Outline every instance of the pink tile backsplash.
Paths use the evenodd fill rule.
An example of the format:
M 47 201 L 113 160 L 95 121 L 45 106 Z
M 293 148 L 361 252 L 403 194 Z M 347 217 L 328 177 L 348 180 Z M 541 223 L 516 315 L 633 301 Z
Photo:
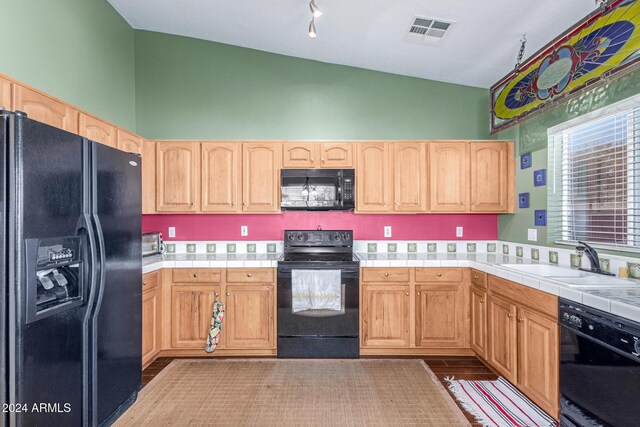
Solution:
M 208 240 L 281 240 L 285 229 L 316 229 L 319 224 L 324 229 L 353 229 L 355 240 L 384 240 L 383 227 L 388 225 L 392 226 L 392 237 L 388 240 L 496 240 L 498 236 L 497 215 L 491 214 L 472 215 L 456 214 L 386 215 L 366 215 L 349 212 L 285 212 L 281 214 L 265 215 L 143 215 L 142 223 L 143 231 L 161 231 L 165 240 L 187 240 L 191 241 Z M 168 226 L 176 226 L 176 238 L 168 238 Z M 464 237 L 457 238 L 455 232 L 457 226 L 464 227 Z M 239 236 L 242 224 L 248 226 L 248 236 L 244 237 Z

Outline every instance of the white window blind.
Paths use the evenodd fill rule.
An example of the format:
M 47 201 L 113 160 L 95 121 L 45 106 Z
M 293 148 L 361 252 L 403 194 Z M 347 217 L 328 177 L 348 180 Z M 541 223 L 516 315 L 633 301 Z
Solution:
M 640 95 L 615 104 L 550 129 L 548 133 L 549 139 L 548 230 L 550 240 L 560 243 L 574 244 L 579 240 L 619 250 L 634 251 L 640 250 Z

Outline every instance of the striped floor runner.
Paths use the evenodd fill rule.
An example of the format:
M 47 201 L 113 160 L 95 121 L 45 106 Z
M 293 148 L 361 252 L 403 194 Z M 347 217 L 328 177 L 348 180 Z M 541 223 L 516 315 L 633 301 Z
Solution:
M 481 423 L 486 426 L 507 427 L 548 427 L 557 425 L 554 420 L 529 400 L 507 381 L 501 377 L 495 381 L 478 381 L 456 380 L 448 377 L 449 388 L 461 405 Z

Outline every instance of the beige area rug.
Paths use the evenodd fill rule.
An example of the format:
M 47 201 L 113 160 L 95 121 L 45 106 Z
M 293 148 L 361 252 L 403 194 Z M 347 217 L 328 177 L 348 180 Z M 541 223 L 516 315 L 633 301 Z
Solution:
M 116 426 L 405 426 L 469 426 L 468 421 L 433 373 L 422 360 L 413 359 L 395 360 L 371 359 L 349 360 L 288 360 L 266 359 L 202 360 L 175 360 L 142 389 L 136 403 L 116 422 Z

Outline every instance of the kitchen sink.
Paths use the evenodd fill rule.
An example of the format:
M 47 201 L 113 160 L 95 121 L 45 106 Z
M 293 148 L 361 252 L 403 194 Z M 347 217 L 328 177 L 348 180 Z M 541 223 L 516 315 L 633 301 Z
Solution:
M 544 277 L 556 277 L 560 278 L 571 277 L 580 278 L 590 276 L 586 273 L 581 271 L 551 265 L 539 264 L 501 264 L 501 266 L 521 272 Z
M 630 280 L 621 279 L 614 277 L 598 275 L 590 275 L 583 277 L 550 277 L 550 279 L 556 279 L 563 282 L 568 286 L 574 288 L 626 288 L 639 287 L 639 285 Z

